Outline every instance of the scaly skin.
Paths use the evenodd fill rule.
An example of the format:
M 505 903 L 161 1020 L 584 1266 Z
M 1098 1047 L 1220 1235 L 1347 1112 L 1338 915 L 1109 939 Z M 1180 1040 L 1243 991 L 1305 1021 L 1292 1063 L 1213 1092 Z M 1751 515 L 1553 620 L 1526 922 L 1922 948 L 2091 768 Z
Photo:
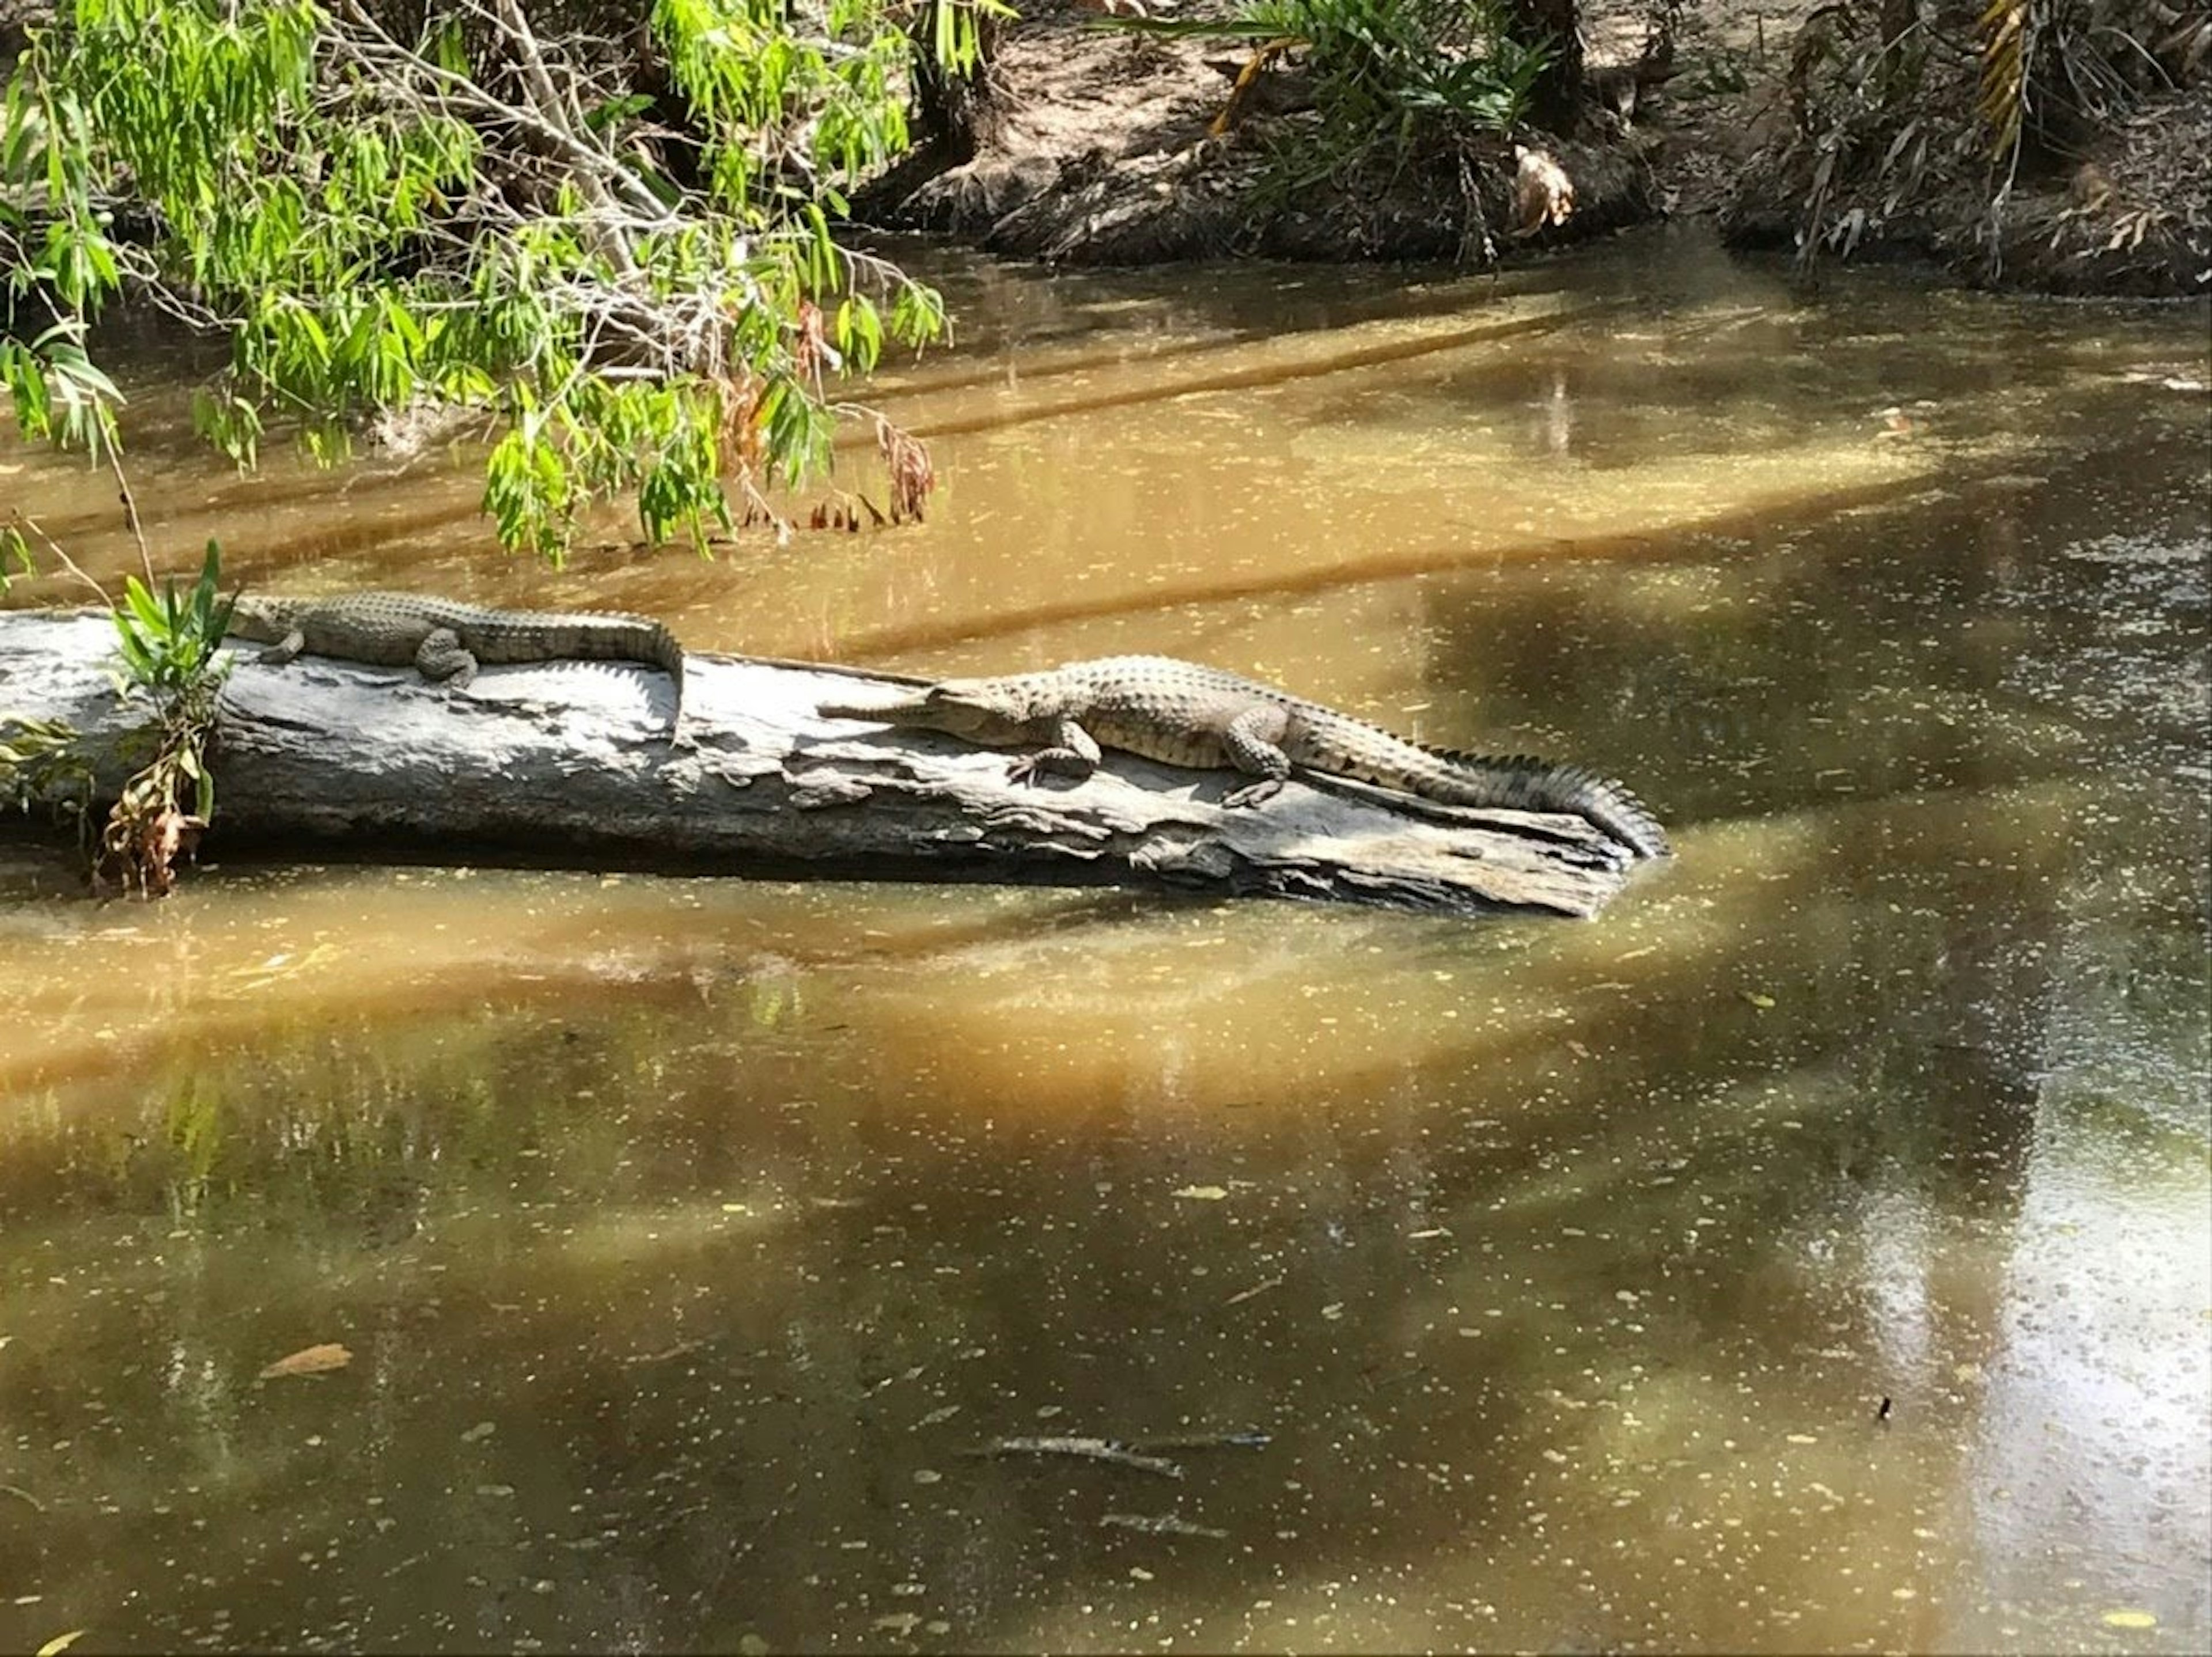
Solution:
M 666 626 L 647 618 L 625 615 L 501 610 L 422 595 L 392 592 L 362 592 L 307 599 L 246 595 L 236 601 L 228 634 L 270 645 L 259 659 L 283 664 L 304 652 L 374 665 L 415 665 L 425 678 L 465 689 L 481 664 L 512 664 L 573 660 L 622 660 L 660 668 L 674 681 L 677 702 L 672 743 L 682 727 L 684 653 Z
M 1498 758 L 1435 750 L 1273 687 L 1204 665 L 1158 657 L 1121 657 L 1073 663 L 1038 673 L 945 682 L 884 705 L 823 703 L 823 715 L 937 730 L 987 746 L 1028 746 L 1038 750 L 1015 762 L 1011 775 L 1027 781 L 1045 772 L 1088 777 L 1106 746 L 1181 768 L 1234 769 L 1261 780 L 1224 798 L 1227 806 L 1254 804 L 1271 797 L 1294 770 L 1354 779 L 1445 804 L 1577 815 L 1645 858 L 1670 851 L 1662 826 L 1624 786 L 1584 769 L 1522 756 Z

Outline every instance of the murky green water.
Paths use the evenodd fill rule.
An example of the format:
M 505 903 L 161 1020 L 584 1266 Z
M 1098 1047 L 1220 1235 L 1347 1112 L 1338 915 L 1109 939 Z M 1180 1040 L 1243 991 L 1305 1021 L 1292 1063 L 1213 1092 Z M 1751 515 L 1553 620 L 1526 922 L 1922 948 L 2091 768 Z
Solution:
M 1811 301 L 1664 236 L 1492 283 L 1349 271 L 955 280 L 969 343 L 884 389 L 892 411 L 933 433 L 948 485 L 927 527 L 696 561 L 592 554 L 555 580 L 486 552 L 467 468 L 446 460 L 234 481 L 157 436 L 137 458 L 141 505 L 179 549 L 219 531 L 241 573 L 267 585 L 392 581 L 659 610 L 696 645 L 969 671 L 1153 647 L 1265 673 L 1440 741 L 1552 750 L 1623 775 L 1662 810 L 1681 849 L 1593 924 L 1433 919 L 1121 895 L 425 870 L 216 865 L 161 907 L 85 906 L 45 852 L 0 852 L 0 1648 L 85 1627 L 85 1648 L 975 1649 L 1875 1648 L 2198 1651 L 2212 1640 L 2212 1168 L 2208 1168 L 2207 400 L 2203 314 L 2019 306 L 1865 281 Z M 0 483 L 104 574 L 127 557 L 100 478 L 7 450 Z M 976 1451 L 1008 1435 L 1160 1437 L 1255 1427 L 1265 1448 L 1170 1448 L 1184 1476 Z M 257 1381 L 287 1354 L 335 1341 L 344 1369 Z

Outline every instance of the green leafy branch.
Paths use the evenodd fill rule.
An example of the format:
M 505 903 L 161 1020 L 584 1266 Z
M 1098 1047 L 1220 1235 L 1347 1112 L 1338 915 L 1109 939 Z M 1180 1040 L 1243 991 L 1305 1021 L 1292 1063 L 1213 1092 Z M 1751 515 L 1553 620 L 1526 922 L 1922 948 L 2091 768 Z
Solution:
M 627 493 L 653 541 L 731 527 L 732 503 L 828 470 L 833 379 L 869 371 L 890 346 L 919 347 L 943 332 L 942 302 L 892 264 L 841 245 L 830 228 L 853 185 L 903 149 L 908 43 L 901 0 L 838 0 L 799 10 L 775 0 L 655 0 L 646 32 L 672 90 L 650 100 L 632 82 L 636 52 L 586 34 L 542 37 L 516 0 L 477 0 L 404 40 L 353 0 L 79 0 L 33 42 L 0 106 L 0 259 L 19 307 L 49 310 L 66 332 L 9 346 L 0 367 L 26 434 L 112 444 L 112 396 L 79 374 L 82 325 L 127 286 L 232 344 L 230 364 L 195 399 L 196 426 L 239 465 L 253 464 L 267 432 L 281 422 L 324 461 L 342 458 L 366 421 L 428 405 L 471 414 L 492 434 L 484 501 L 503 542 L 559 557 L 587 510 Z M 945 0 L 933 46 L 948 62 L 974 62 L 980 20 L 1004 10 L 994 0 Z M 125 206 L 152 222 L 151 237 L 123 239 L 113 227 Z M 88 385 L 93 412 L 70 422 Z

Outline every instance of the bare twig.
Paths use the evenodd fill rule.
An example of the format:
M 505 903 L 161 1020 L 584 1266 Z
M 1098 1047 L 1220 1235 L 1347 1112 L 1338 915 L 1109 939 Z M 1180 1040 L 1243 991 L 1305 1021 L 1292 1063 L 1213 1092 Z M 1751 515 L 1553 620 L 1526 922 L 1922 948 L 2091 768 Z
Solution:
M 106 606 L 113 610 L 115 603 L 98 583 L 71 560 L 66 551 L 33 517 L 17 511 L 10 513 L 12 520 L 27 529 L 39 539 L 68 572 L 88 586 Z
M 142 569 L 149 589 L 155 582 L 155 577 L 149 548 L 133 494 L 121 463 L 119 452 L 111 431 L 103 445 L 110 469 L 118 484 L 119 501 L 124 509 L 125 522 L 132 536 L 141 559 Z
M 976 1453 L 990 1456 L 1014 1454 L 1060 1455 L 1094 1460 L 1178 1479 L 1184 1476 L 1181 1465 L 1164 1458 L 1142 1454 L 1116 1442 L 1096 1437 L 1070 1436 L 1000 1438 Z
M 1101 1516 L 1099 1522 L 1102 1527 L 1121 1528 L 1147 1534 L 1176 1535 L 1220 1539 L 1227 1538 L 1228 1531 L 1195 1523 L 1172 1514 L 1152 1515 L 1110 1512 Z

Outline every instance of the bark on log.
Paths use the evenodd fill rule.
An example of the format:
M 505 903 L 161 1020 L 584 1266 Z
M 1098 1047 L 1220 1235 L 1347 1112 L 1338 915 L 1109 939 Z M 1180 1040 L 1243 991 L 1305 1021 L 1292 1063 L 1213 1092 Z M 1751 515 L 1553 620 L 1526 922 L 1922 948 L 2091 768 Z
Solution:
M 220 791 L 210 844 L 325 838 L 417 851 L 427 842 L 476 860 L 507 853 L 580 865 L 686 866 L 760 873 L 814 864 L 825 872 L 878 877 L 977 877 L 1048 883 L 1117 883 L 1479 913 L 1509 907 L 1591 915 L 1624 883 L 1627 859 L 1580 818 L 1443 807 L 1353 784 L 1293 782 L 1262 807 L 1224 810 L 1219 799 L 1243 778 L 1164 767 L 1109 751 L 1097 775 L 1078 786 L 1019 786 L 1006 780 L 1007 756 L 945 737 L 817 717 L 816 702 L 913 683 L 894 676 L 698 653 L 687 662 L 685 747 L 668 745 L 672 695 L 665 676 L 623 664 L 570 663 L 485 668 L 465 693 L 425 683 L 413 673 L 309 657 L 265 667 L 242 652 L 223 691 L 213 758 Z M 0 722 L 13 715 L 64 720 L 87 737 L 104 798 L 112 798 L 131 768 L 121 750 L 149 704 L 119 702 L 112 682 L 114 632 L 104 612 L 0 615 Z

